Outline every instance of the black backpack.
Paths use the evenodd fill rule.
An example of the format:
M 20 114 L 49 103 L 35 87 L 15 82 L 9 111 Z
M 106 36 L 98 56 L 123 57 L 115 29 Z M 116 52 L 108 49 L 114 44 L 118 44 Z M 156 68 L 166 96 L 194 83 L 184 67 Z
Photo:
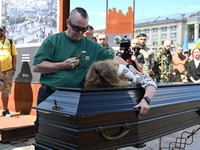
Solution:
M 11 47 L 10 47 L 12 50 L 12 39 L 8 39 L 10 43 Z

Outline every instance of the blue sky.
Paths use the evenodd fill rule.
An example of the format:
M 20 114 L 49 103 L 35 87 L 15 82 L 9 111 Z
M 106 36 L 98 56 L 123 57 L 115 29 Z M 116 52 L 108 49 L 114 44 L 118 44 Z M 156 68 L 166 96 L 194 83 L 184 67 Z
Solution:
M 165 1 L 157 0 L 135 0 L 135 18 L 136 20 L 153 17 L 165 15 L 168 15 L 176 13 L 185 13 L 197 11 L 200 11 L 200 5 L 199 0 L 169 0 Z M 100 1 L 94 0 L 71 0 L 70 8 L 71 10 L 76 7 L 81 7 L 85 8 L 89 15 L 89 24 L 96 28 L 96 27 L 101 26 L 105 26 L 106 14 L 106 0 L 98 0 Z M 117 10 L 117 12 L 120 8 L 125 15 L 127 11 L 129 6 L 133 6 L 133 1 L 131 0 L 108 0 L 108 7 L 111 8 L 115 7 Z

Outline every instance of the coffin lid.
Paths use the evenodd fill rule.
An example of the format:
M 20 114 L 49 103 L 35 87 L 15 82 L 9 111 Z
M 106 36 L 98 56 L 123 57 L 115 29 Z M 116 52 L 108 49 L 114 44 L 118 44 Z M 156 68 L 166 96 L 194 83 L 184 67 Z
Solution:
M 139 111 L 139 109 L 135 109 L 133 108 L 142 98 L 144 94 L 144 90 L 141 87 L 135 86 L 131 87 L 109 88 L 94 88 L 90 89 L 84 88 L 86 89 L 74 88 L 64 88 L 58 87 L 56 91 L 50 96 L 45 100 L 37 106 L 33 107 L 34 108 L 41 111 L 60 113 L 60 114 L 78 116 L 90 115 L 106 113 L 113 113 L 127 111 Z M 193 100 L 199 100 L 200 94 L 200 88 L 199 84 L 189 83 L 179 83 L 165 83 L 157 84 L 158 87 L 150 105 L 150 107 L 159 107 L 165 105 L 176 104 Z M 52 108 L 55 106 L 55 99 L 57 104 L 56 105 L 61 108 L 57 110 Z M 194 94 L 192 95 L 187 94 L 192 91 Z
M 58 87 L 56 91 L 50 96 L 45 100 L 37 106 L 32 108 L 34 108 L 40 110 L 58 113 L 69 115 L 90 115 L 94 114 L 107 113 L 125 111 L 132 111 L 137 101 L 140 101 L 143 96 L 143 94 L 144 90 L 140 87 L 139 87 L 133 86 L 135 87 L 131 87 L 109 88 L 93 88 L 91 89 L 87 88 L 83 89 L 77 88 L 62 88 Z M 57 110 L 53 109 L 53 106 L 55 106 L 55 99 L 57 104 L 57 106 L 61 108 Z M 137 111 L 138 109 L 134 110 Z

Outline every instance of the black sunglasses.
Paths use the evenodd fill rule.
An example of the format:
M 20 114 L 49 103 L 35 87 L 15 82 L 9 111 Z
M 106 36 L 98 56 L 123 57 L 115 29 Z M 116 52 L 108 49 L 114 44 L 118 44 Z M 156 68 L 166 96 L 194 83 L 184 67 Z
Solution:
M 1 29 L 0 28 L 0 32 L 3 32 L 5 30 Z
M 78 32 L 82 31 L 82 33 L 86 32 L 88 30 L 88 26 L 84 28 L 82 28 L 73 24 L 69 18 L 69 24 L 72 28 L 74 31 Z

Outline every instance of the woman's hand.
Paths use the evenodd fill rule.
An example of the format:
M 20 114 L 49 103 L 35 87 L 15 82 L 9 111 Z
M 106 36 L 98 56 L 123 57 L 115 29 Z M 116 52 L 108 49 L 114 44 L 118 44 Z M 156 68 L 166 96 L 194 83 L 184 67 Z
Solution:
M 137 105 L 133 107 L 136 108 L 141 108 L 140 112 L 139 113 L 138 118 L 141 118 L 142 117 L 149 112 L 150 109 L 148 104 L 145 99 L 142 99 L 140 103 Z

